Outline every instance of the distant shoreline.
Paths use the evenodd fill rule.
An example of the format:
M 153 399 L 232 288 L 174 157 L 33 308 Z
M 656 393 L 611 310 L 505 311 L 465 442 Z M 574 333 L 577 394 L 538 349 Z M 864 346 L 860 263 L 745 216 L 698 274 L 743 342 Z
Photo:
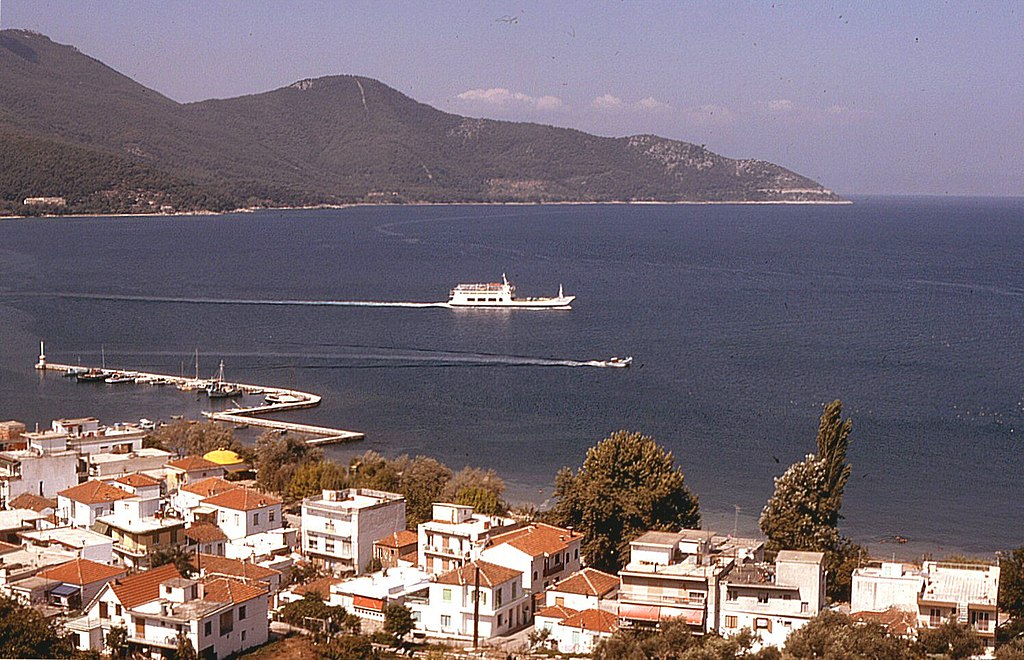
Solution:
M 90 218 L 109 217 L 113 218 L 148 217 L 184 217 L 219 216 L 267 211 L 341 209 L 367 207 L 393 207 L 398 208 L 413 207 L 488 206 L 500 207 L 507 206 L 532 206 L 625 205 L 648 206 L 698 205 L 853 205 L 852 200 L 775 200 L 753 201 L 712 201 L 569 201 L 547 202 L 439 202 L 373 203 L 329 204 L 306 206 L 245 207 L 222 212 L 205 210 L 186 212 L 121 213 L 81 213 L 26 215 L 0 215 L 0 220 L 25 219 L 38 218 L 42 219 L 65 218 Z

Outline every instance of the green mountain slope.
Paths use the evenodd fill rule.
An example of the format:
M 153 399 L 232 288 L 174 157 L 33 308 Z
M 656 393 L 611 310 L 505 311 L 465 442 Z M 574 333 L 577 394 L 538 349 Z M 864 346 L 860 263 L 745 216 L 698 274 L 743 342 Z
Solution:
M 71 211 L 154 210 L 169 206 L 178 210 L 223 209 L 251 205 L 290 205 L 371 201 L 838 201 L 837 197 L 812 180 L 767 162 L 728 159 L 691 144 L 650 136 L 603 138 L 572 130 L 534 124 L 473 119 L 445 113 L 418 102 L 377 81 L 350 75 L 301 81 L 279 90 L 236 98 L 180 104 L 141 85 L 70 46 L 59 45 L 34 32 L 0 30 L 0 210 L 26 212 L 19 202 L 27 196 L 66 196 Z

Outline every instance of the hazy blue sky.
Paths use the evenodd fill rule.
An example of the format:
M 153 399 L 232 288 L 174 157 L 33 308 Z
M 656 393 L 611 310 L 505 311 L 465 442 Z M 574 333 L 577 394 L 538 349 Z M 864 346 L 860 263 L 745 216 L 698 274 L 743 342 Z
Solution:
M 1023 195 L 1024 191 L 1024 3 L 1016 2 L 603 2 L 436 2 L 82 1 L 0 0 L 0 27 L 38 30 L 59 42 L 71 44 L 146 85 L 182 102 L 265 91 L 308 77 L 351 72 L 376 78 L 423 102 L 458 114 L 549 123 L 614 136 L 648 132 L 702 144 L 726 156 L 764 158 L 803 173 L 842 193 Z

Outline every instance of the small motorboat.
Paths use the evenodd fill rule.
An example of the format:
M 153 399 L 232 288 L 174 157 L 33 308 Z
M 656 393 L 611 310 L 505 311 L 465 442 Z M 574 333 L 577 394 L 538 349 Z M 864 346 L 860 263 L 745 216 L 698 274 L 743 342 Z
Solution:
M 631 365 L 633 358 L 629 357 L 621 358 L 612 356 L 607 362 L 607 366 L 619 368 L 627 368 Z
M 107 372 L 101 369 L 97 369 L 93 368 L 77 374 L 75 376 L 76 382 L 100 382 L 105 380 L 108 376 Z
M 130 374 L 115 372 L 106 378 L 105 382 L 110 384 L 135 383 L 135 376 Z

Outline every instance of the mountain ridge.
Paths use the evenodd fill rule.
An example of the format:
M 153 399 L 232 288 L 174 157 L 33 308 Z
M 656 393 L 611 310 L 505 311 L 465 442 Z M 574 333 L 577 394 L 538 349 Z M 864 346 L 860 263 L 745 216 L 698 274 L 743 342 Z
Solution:
M 328 205 L 373 202 L 837 202 L 843 200 L 811 179 L 763 160 L 727 158 L 697 145 L 650 135 L 600 137 L 571 128 L 466 117 L 438 110 L 372 78 L 344 74 L 304 79 L 274 90 L 229 98 L 180 103 L 144 86 L 72 46 L 58 44 L 37 33 L 0 30 L 0 211 L 25 215 L 41 211 L 23 204 L 24 197 L 65 197 L 64 212 L 222 211 L 240 207 Z M 57 171 L 65 160 L 69 171 Z

